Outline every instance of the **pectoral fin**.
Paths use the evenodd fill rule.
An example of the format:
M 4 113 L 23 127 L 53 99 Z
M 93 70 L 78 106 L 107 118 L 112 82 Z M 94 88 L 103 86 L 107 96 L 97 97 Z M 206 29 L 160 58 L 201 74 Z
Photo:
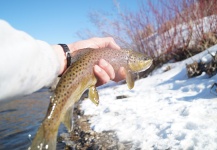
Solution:
M 72 119 L 73 115 L 74 105 L 71 107 L 69 107 L 64 117 L 63 122 L 63 123 L 66 127 L 69 132 L 71 132 L 73 128 L 73 117 Z
M 129 89 L 132 89 L 134 86 L 134 75 L 130 70 L 126 70 L 126 81 Z
M 93 86 L 91 86 L 89 87 L 89 91 L 88 95 L 90 100 L 96 105 L 100 104 L 99 103 L 99 98 L 97 89 L 96 88 L 94 84 Z

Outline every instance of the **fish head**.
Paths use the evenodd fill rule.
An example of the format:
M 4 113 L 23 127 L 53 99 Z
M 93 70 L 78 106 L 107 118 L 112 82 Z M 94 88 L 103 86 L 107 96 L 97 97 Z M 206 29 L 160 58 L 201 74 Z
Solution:
M 127 56 L 128 54 L 127 62 L 128 60 L 128 65 L 131 71 L 136 72 L 141 72 L 146 70 L 152 65 L 153 59 L 150 57 L 142 53 L 131 50 L 127 50 Z

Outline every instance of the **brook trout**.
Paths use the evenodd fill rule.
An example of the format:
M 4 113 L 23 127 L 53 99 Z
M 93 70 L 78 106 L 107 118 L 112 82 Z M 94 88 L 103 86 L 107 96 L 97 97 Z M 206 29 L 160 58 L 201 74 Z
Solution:
M 99 101 L 99 98 L 97 90 L 95 86 L 97 80 L 94 75 L 93 68 L 98 62 L 102 58 L 112 65 L 116 73 L 120 67 L 124 67 L 126 74 L 126 81 L 130 90 L 134 87 L 134 80 L 133 73 L 143 71 L 147 69 L 151 66 L 152 62 L 151 58 L 141 53 L 136 52 L 131 50 L 124 49 L 118 50 L 106 49 L 92 49 L 88 48 L 77 51 L 72 54 L 73 62 L 69 68 L 65 72 L 58 83 L 53 95 L 50 99 L 50 103 L 47 112 L 47 114 L 42 123 L 35 136 L 29 149 L 33 150 L 38 149 L 44 149 L 55 150 L 56 148 L 57 135 L 59 126 L 62 121 L 70 133 L 72 129 L 72 114 L 73 106 L 80 98 L 83 93 L 89 88 L 89 98 L 94 104 L 98 105 Z

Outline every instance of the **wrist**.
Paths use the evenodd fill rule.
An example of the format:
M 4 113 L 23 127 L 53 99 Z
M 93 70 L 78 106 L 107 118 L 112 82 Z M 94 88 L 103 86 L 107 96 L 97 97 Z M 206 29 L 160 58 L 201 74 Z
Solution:
M 67 61 L 65 52 L 64 52 L 62 47 L 59 45 L 54 45 L 52 46 L 57 55 L 60 65 L 59 74 L 57 75 L 60 75 L 66 70 L 67 66 Z

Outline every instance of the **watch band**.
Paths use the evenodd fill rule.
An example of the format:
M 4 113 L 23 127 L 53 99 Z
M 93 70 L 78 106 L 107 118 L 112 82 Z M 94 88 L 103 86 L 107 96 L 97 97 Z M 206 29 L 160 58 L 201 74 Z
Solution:
M 60 45 L 62 47 L 64 52 L 65 52 L 67 61 L 67 68 L 70 66 L 71 62 L 71 57 L 69 47 L 65 44 L 57 44 Z

